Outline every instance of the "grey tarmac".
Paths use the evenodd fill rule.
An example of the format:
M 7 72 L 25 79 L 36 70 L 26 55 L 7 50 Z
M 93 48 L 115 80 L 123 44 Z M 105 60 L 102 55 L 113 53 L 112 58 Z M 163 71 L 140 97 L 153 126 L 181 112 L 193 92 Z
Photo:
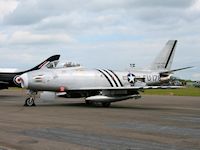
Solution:
M 187 97 L 165 96 L 143 96 L 143 98 L 138 100 L 133 99 L 112 104 L 110 108 L 103 108 L 100 106 L 88 106 L 84 103 L 84 99 L 68 99 L 58 98 L 52 102 L 44 102 L 37 99 L 36 101 L 37 107 L 25 107 L 23 106 L 26 95 L 26 91 L 19 89 L 0 90 L 0 150 L 26 150 L 45 149 L 49 150 L 80 149 L 88 150 L 99 149 L 105 149 L 114 150 L 118 149 L 123 150 L 184 150 L 200 150 L 200 97 Z

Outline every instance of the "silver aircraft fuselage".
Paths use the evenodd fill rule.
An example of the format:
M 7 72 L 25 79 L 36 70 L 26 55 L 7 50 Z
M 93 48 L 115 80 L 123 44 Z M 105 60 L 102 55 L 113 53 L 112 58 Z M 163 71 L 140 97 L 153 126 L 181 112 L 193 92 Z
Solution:
M 75 67 L 71 68 L 60 68 L 48 69 L 37 71 L 30 72 L 23 75 L 21 77 L 23 81 L 22 83 L 22 87 L 38 91 L 53 91 L 62 92 L 70 90 L 81 90 L 85 88 L 89 88 L 100 89 L 103 87 L 129 87 L 133 86 L 139 82 L 146 83 L 146 85 L 152 85 L 160 83 L 161 81 L 160 77 L 159 72 L 151 72 L 145 71 L 141 72 L 127 71 L 114 71 L 106 69 L 95 69 L 91 70 L 80 67 Z

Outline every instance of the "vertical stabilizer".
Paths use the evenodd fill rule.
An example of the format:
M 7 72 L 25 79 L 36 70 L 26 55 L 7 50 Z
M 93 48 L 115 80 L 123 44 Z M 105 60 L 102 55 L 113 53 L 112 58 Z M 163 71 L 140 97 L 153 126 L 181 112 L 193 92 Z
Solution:
M 156 58 L 150 68 L 153 70 L 170 70 L 173 60 L 175 52 L 176 44 L 177 44 L 177 40 L 169 40 L 166 44 L 165 46 Z

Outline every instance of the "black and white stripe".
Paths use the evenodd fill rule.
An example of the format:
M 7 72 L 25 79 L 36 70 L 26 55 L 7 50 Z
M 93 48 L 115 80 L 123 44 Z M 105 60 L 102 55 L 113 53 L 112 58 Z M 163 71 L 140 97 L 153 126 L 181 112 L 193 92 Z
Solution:
M 105 70 L 100 69 L 96 69 L 103 74 L 106 78 L 112 87 L 122 87 L 123 85 L 120 80 L 118 76 L 111 70 L 103 69 Z
M 120 85 L 119 88 L 120 86 L 123 87 L 123 85 L 119 78 L 114 71 L 110 70 L 109 70 L 114 76 L 116 81 L 118 82 L 118 85 Z
M 117 82 L 114 77 L 109 70 L 104 70 L 114 82 L 116 87 L 120 87 L 119 86 Z
M 105 71 L 103 71 L 99 69 L 97 69 L 99 72 L 103 74 L 108 81 L 111 86 L 112 87 L 113 87 L 113 83 L 111 81 L 104 72 Z
M 168 65 L 174 50 L 175 50 L 175 45 L 176 47 L 177 40 L 175 40 L 172 48 L 166 63 L 165 66 L 166 69 Z

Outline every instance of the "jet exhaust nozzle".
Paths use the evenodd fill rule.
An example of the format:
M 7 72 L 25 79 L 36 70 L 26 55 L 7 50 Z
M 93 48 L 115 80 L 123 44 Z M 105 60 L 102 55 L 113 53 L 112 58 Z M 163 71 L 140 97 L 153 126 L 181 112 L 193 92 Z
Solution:
M 167 81 L 171 80 L 172 75 L 167 75 L 169 76 L 161 77 L 160 76 L 160 80 L 163 81 Z

